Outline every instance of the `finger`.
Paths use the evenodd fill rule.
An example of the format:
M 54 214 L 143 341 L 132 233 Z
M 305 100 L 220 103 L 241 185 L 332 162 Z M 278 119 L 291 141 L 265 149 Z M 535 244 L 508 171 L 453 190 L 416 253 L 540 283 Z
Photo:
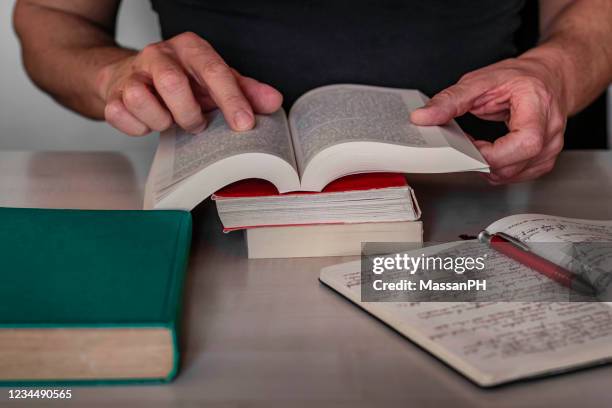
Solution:
M 484 176 L 488 178 L 489 177 L 493 178 L 498 179 L 502 178 L 504 172 L 508 172 L 515 173 L 521 171 L 528 162 L 527 160 L 522 162 L 516 163 L 513 167 L 518 169 L 513 172 L 512 169 L 508 169 L 502 172 L 502 174 L 498 174 L 496 169 L 491 167 L 491 173 L 483 173 Z M 466 134 L 472 141 L 476 148 L 480 150 L 486 146 L 488 147 L 493 146 L 491 142 L 483 140 L 476 140 L 470 135 L 466 133 Z
M 504 175 L 510 173 L 513 175 L 519 172 L 527 165 L 528 161 L 524 161 L 516 164 L 511 167 L 501 171 L 501 175 L 497 170 L 498 169 L 491 168 L 491 173 L 480 173 L 482 177 L 490 181 L 500 181 L 506 176 Z M 476 140 L 474 137 L 467 133 L 465 133 L 475 146 L 477 149 L 481 150 L 485 146 L 491 146 L 493 143 L 483 140 Z
M 493 102 L 500 103 L 508 99 L 507 91 L 502 88 L 498 87 L 486 92 L 479 97 L 475 99 L 473 105 L 473 109 Z
M 172 116 L 168 110 L 164 108 L 155 95 L 151 92 L 144 79 L 135 76 L 129 79 L 124 86 L 122 97 L 124 106 L 132 115 L 151 129 L 157 131 L 162 131 L 167 129 L 172 125 L 173 121 Z
M 210 95 L 204 94 L 195 95 L 197 100 L 200 105 L 203 112 L 209 112 L 215 109 L 217 109 L 217 106 L 215 102 Z
M 250 130 L 255 124 L 254 113 L 247 99 L 244 95 L 233 73 L 224 61 L 208 43 L 195 35 L 177 38 L 175 49 L 179 58 L 190 74 L 195 78 L 199 85 L 207 89 L 210 95 L 221 110 L 227 122 L 232 129 L 239 131 Z
M 517 183 L 532 180 L 537 178 L 551 171 L 554 167 L 556 160 L 553 158 L 534 166 L 526 168 L 523 172 L 512 178 L 505 181 L 507 183 Z
M 510 118 L 508 124 L 510 131 L 508 134 L 496 140 L 491 145 L 484 145 L 479 149 L 487 161 L 492 168 L 499 168 L 534 158 L 540 154 L 542 150 L 546 133 L 547 121 L 547 116 L 540 105 L 539 101 L 535 95 L 523 97 L 511 104 Z
M 529 162 L 528 160 L 524 160 L 507 166 L 497 167 L 497 168 L 490 164 L 491 173 L 487 174 L 483 175 L 488 179 L 496 181 L 502 181 L 503 179 L 511 177 L 517 174 L 524 169 Z M 473 140 L 474 145 L 481 151 L 484 149 L 489 149 L 493 147 L 493 143 L 483 140 Z
M 510 104 L 506 101 L 492 101 L 487 103 L 471 109 L 470 113 L 480 118 L 485 120 L 498 121 L 506 121 L 509 119 L 510 109 Z
M 497 85 L 497 80 L 495 76 L 491 74 L 483 74 L 474 79 L 462 80 L 456 84 L 442 91 L 431 98 L 425 107 L 416 110 L 411 113 L 411 118 L 412 122 L 418 125 L 442 125 L 454 118 L 462 115 L 466 113 L 473 107 L 474 101 L 486 92 L 493 88 Z
M 491 168 L 491 172 L 488 176 L 491 180 L 500 181 L 508 180 L 522 172 L 529 164 L 531 163 L 527 160 L 499 168 Z
M 283 98 L 282 94 L 270 85 L 258 81 L 249 77 L 243 76 L 236 71 L 232 70 L 237 79 L 239 84 L 256 113 L 267 114 L 275 112 L 282 106 Z
M 499 183 L 515 182 L 514 180 L 522 173 L 529 168 L 538 167 L 551 161 L 552 159 L 554 161 L 563 148 L 563 133 L 559 133 L 551 137 L 549 137 L 544 147 L 539 155 L 532 159 L 515 164 L 500 168 L 492 169 L 492 173 L 486 176 L 492 181 Z
M 200 106 L 195 98 L 188 78 L 181 66 L 174 61 L 170 56 L 159 47 L 150 46 L 143 50 L 144 60 L 144 69 L 151 74 L 154 86 L 156 90 L 171 113 L 175 122 L 182 128 L 191 133 L 198 133 L 207 125 Z
M 239 84 L 250 103 L 253 109 L 256 113 L 267 114 L 275 112 L 282 106 L 283 99 L 282 94 L 272 87 L 249 77 L 242 76 L 236 70 L 232 70 Z M 204 112 L 217 108 L 216 103 L 209 94 L 203 91 L 201 87 L 197 86 L 194 90 L 196 97 Z
M 542 151 L 542 153 L 535 158 L 530 161 L 530 166 L 535 166 L 548 161 L 557 157 L 562 150 L 564 144 L 563 135 L 562 133 L 551 137 L 549 141 L 547 141 Z
M 491 146 L 492 144 L 491 142 L 483 140 L 476 140 L 471 136 L 469 136 L 472 141 L 476 147 L 480 150 L 486 146 Z
M 504 182 L 500 181 L 498 181 L 498 179 L 492 176 L 490 175 L 492 174 L 482 173 L 478 173 L 480 177 L 487 181 L 490 185 L 494 185 L 495 186 L 504 184 Z
M 484 146 L 479 150 L 492 169 L 500 168 L 504 167 L 534 158 L 539 154 L 542 148 L 542 139 L 539 133 L 535 131 L 511 131 L 510 133 L 496 140 L 489 146 Z
M 470 110 L 470 113 L 484 120 L 506 122 L 509 120 L 510 111 L 509 96 L 502 94 L 498 91 L 494 92 L 489 92 L 475 100 L 474 105 Z
M 477 114 L 473 112 L 470 113 L 472 113 L 479 118 L 485 120 L 490 121 L 503 122 L 507 122 L 509 118 L 509 113 L 508 111 L 504 111 L 502 112 L 495 113 L 481 114 Z
M 550 159 L 556 159 L 563 149 L 564 145 L 564 134 L 567 121 L 567 117 L 565 116 L 559 111 L 558 106 L 553 104 L 551 107 L 550 119 L 548 120 L 547 133 L 547 138 L 545 139 L 544 146 L 540 155 L 531 161 L 532 166 L 548 161 Z
M 131 136 L 142 136 L 150 132 L 150 129 L 143 123 L 131 114 L 125 107 L 120 99 L 113 99 L 105 106 L 104 115 L 107 122 L 120 131 Z
M 495 169 L 491 167 L 491 173 L 480 173 L 481 177 L 487 180 L 490 184 L 495 185 L 503 184 L 503 179 L 500 175 L 496 174 Z M 484 140 L 474 140 L 474 138 L 468 135 L 478 150 L 482 150 L 485 146 L 489 147 L 492 146 L 492 143 Z

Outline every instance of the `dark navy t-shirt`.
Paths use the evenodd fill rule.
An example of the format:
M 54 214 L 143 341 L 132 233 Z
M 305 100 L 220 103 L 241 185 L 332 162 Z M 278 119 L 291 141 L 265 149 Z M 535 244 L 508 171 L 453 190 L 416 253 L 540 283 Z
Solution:
M 454 83 L 465 73 L 518 54 L 515 35 L 521 24 L 520 14 L 526 0 L 378 0 L 329 0 L 325 1 L 255 0 L 151 0 L 159 16 L 163 37 L 168 38 L 186 31 L 193 31 L 209 41 L 229 65 L 244 74 L 273 85 L 284 94 L 286 109 L 303 93 L 315 87 L 335 83 L 357 83 L 383 86 L 420 89 L 430 96 Z M 469 121 L 461 125 L 479 138 L 489 138 L 504 132 L 503 127 L 494 129 L 480 121 Z

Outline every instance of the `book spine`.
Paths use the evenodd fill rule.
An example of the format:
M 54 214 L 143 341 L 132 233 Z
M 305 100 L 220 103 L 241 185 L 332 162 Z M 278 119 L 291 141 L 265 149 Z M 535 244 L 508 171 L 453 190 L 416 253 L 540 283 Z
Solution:
M 191 213 L 187 212 L 179 228 L 176 246 L 174 268 L 173 275 L 173 285 L 168 289 L 169 297 L 166 307 L 169 312 L 175 311 L 170 318 L 170 328 L 172 332 L 173 344 L 174 365 L 173 369 L 165 380 L 170 381 L 176 377 L 180 368 L 180 351 L 179 347 L 180 341 L 179 337 L 183 304 L 184 284 L 186 272 L 188 264 L 192 233 L 192 220 Z

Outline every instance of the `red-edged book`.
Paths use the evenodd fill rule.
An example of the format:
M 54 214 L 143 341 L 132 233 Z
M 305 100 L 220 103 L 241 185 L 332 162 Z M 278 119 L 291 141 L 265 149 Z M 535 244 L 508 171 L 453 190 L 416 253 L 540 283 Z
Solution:
M 368 173 L 345 176 L 330 183 L 320 192 L 295 192 L 280 194 L 272 183 L 259 179 L 247 179 L 232 184 L 216 192 L 212 197 L 216 204 L 225 232 L 235 230 L 262 227 L 333 224 L 378 223 L 383 222 L 414 221 L 419 219 L 420 211 L 413 191 L 408 184 L 404 175 L 393 173 Z

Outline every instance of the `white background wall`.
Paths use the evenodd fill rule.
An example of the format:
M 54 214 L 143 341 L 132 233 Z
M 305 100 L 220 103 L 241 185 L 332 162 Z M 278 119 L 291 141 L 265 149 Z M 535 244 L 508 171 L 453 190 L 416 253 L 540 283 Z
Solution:
M 120 134 L 104 123 L 87 120 L 60 106 L 32 85 L 22 68 L 17 40 L 12 28 L 11 18 L 13 1 L 1 0 L 0 13 L 0 149 L 53 150 L 146 150 L 155 148 L 157 137 L 132 138 Z M 159 31 L 156 15 L 151 8 L 149 0 L 123 0 L 119 16 L 118 29 L 119 43 L 138 49 L 151 42 L 159 41 Z M 609 135 L 612 127 L 612 100 L 610 106 Z
M 0 149 L 55 150 L 130 150 L 153 149 L 157 140 L 155 136 L 132 138 L 121 134 L 103 122 L 96 122 L 83 118 L 60 106 L 33 85 L 22 68 L 19 44 L 12 28 L 11 16 L 14 1 L 3 0 L 0 9 Z M 153 11 L 148 0 L 123 0 L 119 16 L 118 27 L 119 42 L 124 45 L 139 48 L 151 42 L 160 40 L 157 16 Z

